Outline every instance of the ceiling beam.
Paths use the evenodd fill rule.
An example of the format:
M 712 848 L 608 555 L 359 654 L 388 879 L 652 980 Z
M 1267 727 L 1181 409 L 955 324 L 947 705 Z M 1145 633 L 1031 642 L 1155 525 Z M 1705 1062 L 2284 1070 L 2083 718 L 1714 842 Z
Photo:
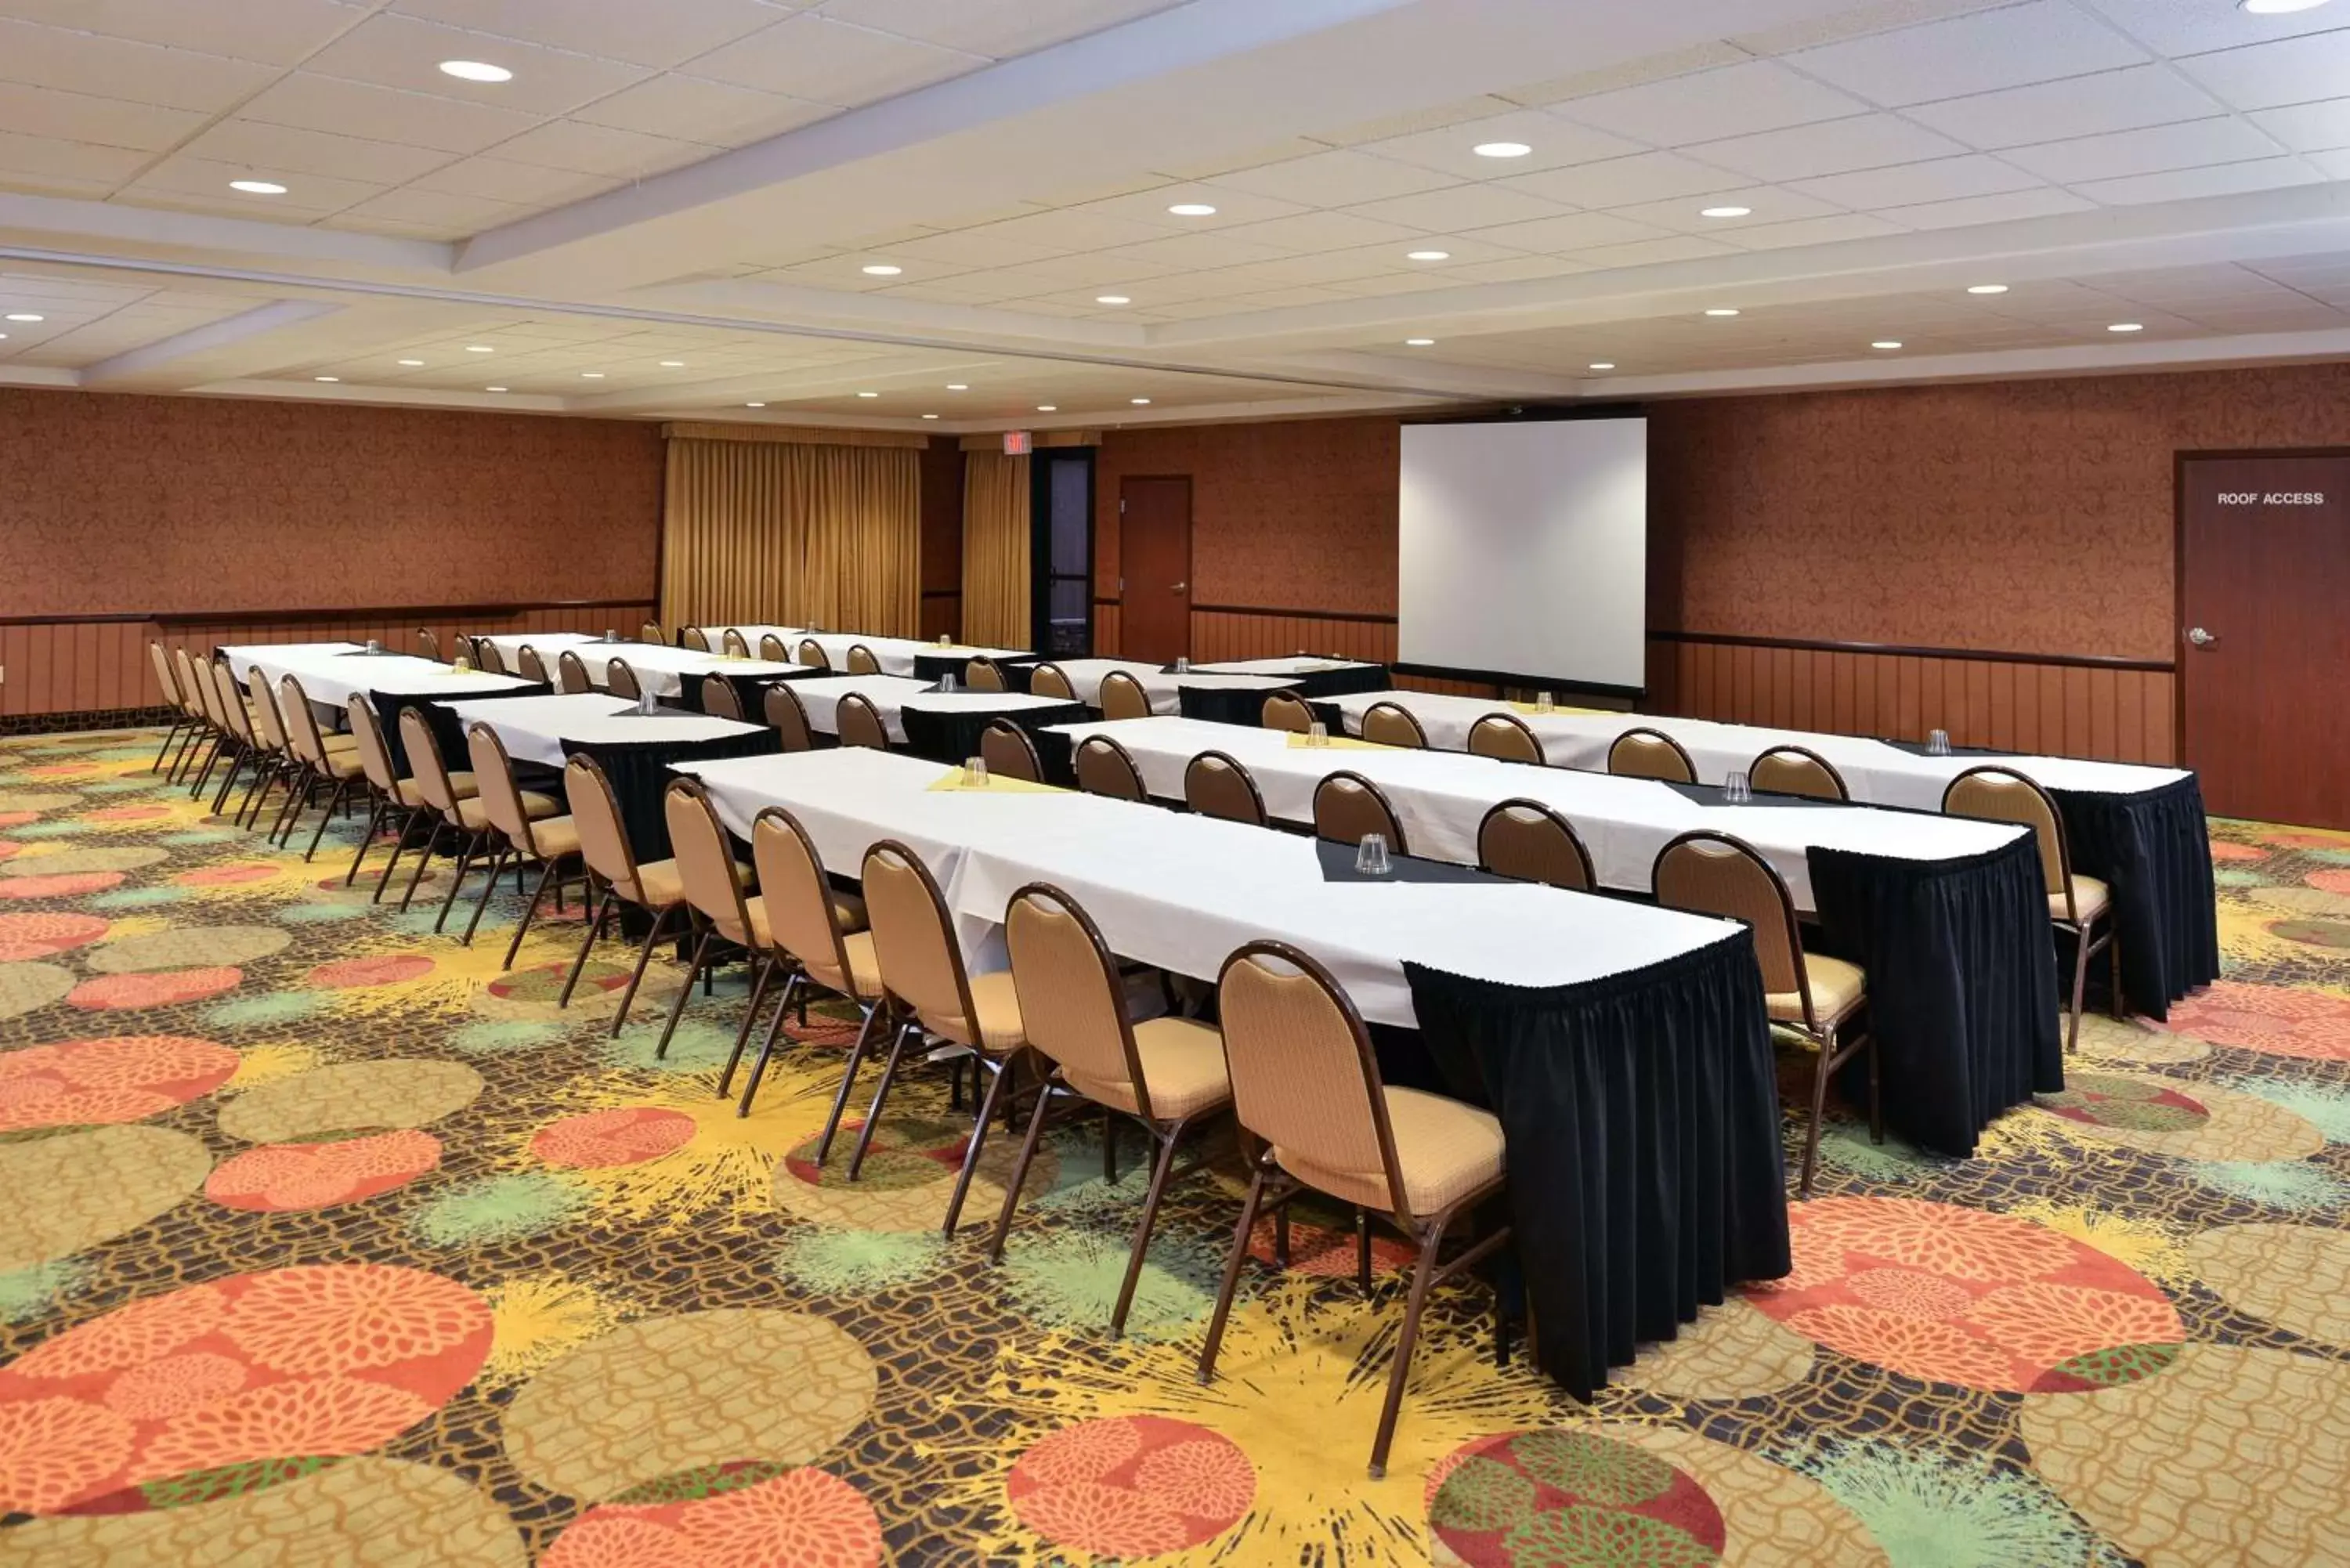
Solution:
M 329 301 L 280 300 L 129 350 L 85 369 L 80 382 L 88 389 L 133 391 L 177 390 L 212 377 L 197 376 L 192 380 L 184 372 L 186 362 L 286 328 L 302 326 L 341 312 L 346 307 Z

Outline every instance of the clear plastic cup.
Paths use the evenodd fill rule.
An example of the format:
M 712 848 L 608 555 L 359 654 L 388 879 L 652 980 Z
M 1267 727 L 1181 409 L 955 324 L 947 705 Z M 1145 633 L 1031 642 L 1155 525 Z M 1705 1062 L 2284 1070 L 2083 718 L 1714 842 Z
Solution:
M 1310 746 L 1327 746 L 1329 738 L 1326 723 L 1317 719 L 1310 723 L 1307 732 L 1307 742 Z
M 1555 696 L 1549 690 L 1545 689 L 1538 692 L 1535 702 L 1536 712 L 1548 713 L 1555 711 Z
M 1946 756 L 1951 754 L 1950 740 L 1947 730 L 1936 729 L 1929 732 L 1928 748 L 1930 754 L 1938 756 Z
M 1392 870 L 1388 844 L 1382 833 L 1371 833 L 1364 836 L 1359 842 L 1356 865 L 1357 872 L 1369 876 L 1388 876 Z
M 965 782 L 967 786 L 977 789 L 986 789 L 990 781 L 989 768 L 985 757 L 975 755 L 967 759 L 964 767 Z
M 1731 804 L 1743 804 L 1752 800 L 1751 780 L 1744 771 L 1733 771 L 1726 775 L 1723 792 L 1725 800 Z

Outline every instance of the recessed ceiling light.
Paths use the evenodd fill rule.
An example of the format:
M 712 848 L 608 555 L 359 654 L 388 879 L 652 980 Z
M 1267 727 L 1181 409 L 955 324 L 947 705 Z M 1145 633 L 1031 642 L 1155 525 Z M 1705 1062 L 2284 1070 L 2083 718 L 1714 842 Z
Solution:
M 337 383 L 341 379 L 334 376 L 322 375 L 314 377 L 315 381 L 322 383 Z
M 1057 411 L 1057 405 L 1038 405 L 1036 409 L 1037 412 L 1049 413 Z
M 883 264 L 864 265 L 861 270 L 868 275 L 886 277 L 902 275 L 903 269 L 897 265 Z
M 2248 14 L 2257 16 L 2287 15 L 2313 9 L 2324 4 L 2327 0 L 2240 0 L 2240 7 Z
M 1494 159 L 1513 159 L 1526 156 L 1533 151 L 1529 144 L 1509 141 L 1496 141 L 1475 145 L 1471 151 L 1478 156 Z
M 750 409 L 764 409 L 768 405 L 763 401 L 752 401 L 744 403 L 744 407 Z
M 31 313 L 10 313 L 5 318 L 9 321 L 22 323 L 40 323 L 46 319 L 42 315 Z
M 936 413 L 926 413 L 920 416 L 924 421 L 937 421 L 941 417 Z
M 504 386 L 490 386 L 485 388 L 485 391 L 494 393 L 504 393 L 509 389 Z
M 1873 349 L 1884 351 L 1898 350 L 1905 346 L 1901 340 L 1882 339 L 1872 342 L 1870 346 Z
M 2107 328 L 2110 333 L 2134 333 L 2143 330 L 2143 324 L 2131 322 L 2110 324 Z
M 1151 403 L 1151 399 L 1145 397 L 1138 397 L 1130 400 L 1131 403 L 1136 406 L 1146 406 Z
M 513 79 L 514 72 L 508 68 L 484 62 L 466 60 L 447 60 L 440 63 L 439 69 L 444 74 L 464 80 L 480 83 L 502 83 Z
M 1167 209 L 1170 214 L 1186 217 L 1202 217 L 1214 215 L 1218 210 L 1211 204 L 1193 202 L 1173 204 Z
M 255 179 L 242 179 L 230 182 L 230 188 L 244 193 L 272 196 L 286 194 L 289 190 L 286 186 L 276 182 Z
M 1428 347 L 1434 346 L 1437 340 L 1430 337 L 1411 337 L 1404 340 L 1405 346 L 1415 347 Z
M 425 365 L 425 361 L 420 359 L 403 358 L 396 362 L 402 368 L 421 368 Z
M 1735 317 L 1741 315 L 1741 311 L 1734 307 L 1714 307 L 1705 310 L 1704 315 L 1710 317 L 1723 318 Z
M 1591 371 L 1601 372 L 1613 370 L 1617 368 L 1615 362 L 1602 361 L 1590 363 L 1587 368 Z
M 860 391 L 856 394 L 858 398 L 867 400 L 878 399 L 880 395 L 878 391 Z
M 1992 296 L 2003 294 L 2009 291 L 2009 286 L 2002 284 L 1981 284 L 1969 286 L 1967 292 L 1971 295 L 1981 296 Z
M 962 392 L 970 389 L 968 384 L 957 383 L 946 384 L 945 389 L 953 392 Z
M 1734 219 L 1751 215 L 1752 211 L 1750 207 L 1740 205 L 1723 205 L 1701 209 L 1700 215 L 1711 219 Z
M 1124 306 L 1131 303 L 1131 297 L 1120 295 L 1104 295 L 1097 297 L 1096 303 L 1107 306 Z
M 581 379 L 606 379 L 606 372 L 581 372 Z
M 659 362 L 660 368 L 668 368 L 672 369 L 686 368 L 686 362 L 674 360 L 663 360 Z
M 1451 253 L 1440 250 L 1419 250 L 1408 253 L 1408 259 L 1417 262 L 1430 263 L 1445 261 L 1451 259 Z
M 494 352 L 494 347 L 482 345 L 470 345 L 466 347 L 465 352 L 478 354 L 489 354 Z

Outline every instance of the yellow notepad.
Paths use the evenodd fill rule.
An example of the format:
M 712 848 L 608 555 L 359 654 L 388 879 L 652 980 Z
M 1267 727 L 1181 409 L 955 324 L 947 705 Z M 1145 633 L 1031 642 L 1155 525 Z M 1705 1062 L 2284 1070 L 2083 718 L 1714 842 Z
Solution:
M 939 793 L 973 792 L 980 793 L 1035 794 L 1070 793 L 1062 788 L 991 773 L 984 784 L 973 782 L 968 770 L 958 767 L 928 787 L 931 792 Z
M 1562 705 L 1557 705 L 1547 711 L 1553 714 L 1592 716 L 1602 715 L 1609 711 Z M 1533 702 L 1513 701 L 1507 705 L 1517 712 L 1529 715 L 1541 714 L 1544 711 Z
M 1338 750 L 1388 750 L 1406 749 L 1349 737 L 1333 735 L 1317 743 L 1311 736 L 1295 732 L 1290 732 L 1287 743 L 1290 749 Z

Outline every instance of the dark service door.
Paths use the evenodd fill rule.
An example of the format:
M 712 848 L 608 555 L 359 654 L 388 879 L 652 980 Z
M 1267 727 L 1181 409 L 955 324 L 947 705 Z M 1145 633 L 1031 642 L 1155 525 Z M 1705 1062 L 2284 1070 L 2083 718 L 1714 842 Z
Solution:
M 1121 647 L 1125 658 L 1165 663 L 1188 655 L 1190 647 L 1191 486 L 1189 476 L 1124 478 L 1120 491 L 1121 523 L 1119 568 L 1123 579 Z

